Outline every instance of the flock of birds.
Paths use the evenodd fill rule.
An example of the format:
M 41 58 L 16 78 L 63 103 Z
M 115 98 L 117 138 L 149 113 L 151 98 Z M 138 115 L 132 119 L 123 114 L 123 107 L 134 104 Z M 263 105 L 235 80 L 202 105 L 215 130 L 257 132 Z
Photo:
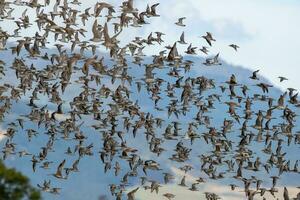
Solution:
M 206 45 L 199 48 L 187 43 L 183 31 L 178 41 L 163 48 L 165 34 L 159 31 L 151 33 L 146 38 L 138 37 L 123 46 L 117 38 L 129 27 L 139 28 L 148 24 L 150 18 L 159 17 L 157 10 L 159 3 L 147 6 L 145 10 L 139 11 L 132 0 L 123 1 L 118 8 L 106 2 L 95 2 L 93 7 L 82 8 L 80 0 L 30 1 L 15 0 L 11 2 L 0 0 L 0 21 L 11 21 L 17 28 L 10 32 L 0 28 L 0 51 L 10 51 L 12 65 L 7 65 L 5 60 L 0 60 L 0 77 L 4 78 L 12 70 L 16 79 L 11 83 L 2 83 L 0 87 L 0 118 L 5 130 L 5 142 L 1 143 L 3 160 L 15 155 L 31 158 L 32 170 L 54 170 L 50 178 L 45 176 L 45 181 L 37 185 L 42 191 L 59 194 L 61 189 L 52 185 L 50 179 L 65 179 L 79 171 L 82 158 L 97 153 L 106 173 L 113 173 L 121 181 L 107 185 L 113 198 L 134 200 L 136 191 L 146 190 L 157 194 L 163 185 L 174 183 L 176 177 L 158 161 L 159 157 L 166 154 L 171 154 L 168 160 L 185 173 L 200 173 L 199 178 L 191 184 L 186 181 L 186 174 L 182 177 L 178 185 L 194 192 L 199 192 L 199 187 L 209 180 L 232 180 L 227 189 L 242 191 L 249 200 L 258 198 L 267 199 L 266 194 L 283 200 L 300 199 L 300 191 L 296 197 L 290 197 L 288 188 L 277 184 L 281 176 L 288 174 L 300 174 L 298 160 L 292 160 L 284 150 L 292 146 L 300 147 L 300 132 L 295 130 L 298 110 L 300 106 L 295 89 L 290 88 L 277 98 L 268 95 L 272 85 L 261 81 L 258 75 L 259 69 L 248 76 L 253 82 L 253 86 L 241 85 L 233 73 L 225 83 L 216 83 L 217 80 L 191 73 L 195 63 L 178 52 L 177 45 L 188 46 L 184 54 L 206 56 L 216 41 L 212 33 L 208 32 L 201 37 Z M 41 135 L 47 136 L 48 140 L 39 152 L 29 152 L 25 149 L 20 149 L 13 139 L 19 135 L 28 138 L 28 143 Z M 31 112 L 18 116 L 10 122 L 7 118 L 13 106 L 25 100 Z M 89 133 L 82 130 L 85 125 L 83 118 L 93 122 L 92 129 L 102 137 L 100 141 L 92 143 L 86 143 Z M 55 152 L 55 144 L 62 139 L 67 148 L 57 166 L 48 157 Z M 134 142 L 138 136 L 143 138 L 149 147 L 143 149 L 150 152 L 152 159 L 144 159 Z M 216 105 L 225 106 L 229 111 L 222 113 L 224 120 L 220 126 L 212 122 L 211 113 L 218 112 Z M 218 54 L 206 57 L 202 67 L 223 67 Z M 149 63 L 143 51 L 147 46 L 156 46 L 161 49 Z M 139 95 L 150 100 L 150 111 L 144 111 L 145 105 L 138 101 Z M 207 200 L 214 200 L 222 198 L 218 194 L 208 191 L 203 194 Z M 31 36 L 22 36 L 22 31 L 37 25 L 37 31 Z M 267 185 L 262 177 L 255 175 L 260 172 L 269 176 L 272 184 Z M 15 7 L 25 7 L 20 18 L 15 18 Z M 50 39 L 56 48 L 55 53 L 49 53 L 47 47 Z M 169 200 L 176 199 L 176 195 L 171 191 L 162 195 Z M 179 27 L 185 27 L 185 16 L 173 24 Z M 195 159 L 193 154 L 198 154 L 199 166 L 194 166 L 188 162 Z M 65 98 L 65 93 L 74 86 L 72 99 Z M 140 180 L 140 185 L 129 191 L 128 187 L 133 186 L 133 180 Z M 131 73 L 131 69 L 144 72 L 144 77 Z M 151 179 L 153 173 L 161 174 L 162 180 Z M 249 94 L 253 88 L 261 88 L 261 93 Z M 238 51 L 239 46 L 231 43 L 228 48 Z M 279 186 L 284 188 L 283 196 L 277 196 Z M 27 10 L 35 10 L 36 18 L 28 15 Z M 35 66 L 36 60 L 41 60 L 45 65 Z M 38 103 L 41 98 L 47 98 L 46 104 Z M 100 50 L 108 52 L 108 56 L 101 56 Z M 93 22 L 92 28 L 87 26 L 88 20 Z M 86 38 L 87 32 L 92 33 L 92 38 Z M 49 105 L 55 105 L 56 109 L 52 112 Z M 199 141 L 204 145 L 200 152 Z M 288 80 L 284 77 L 279 77 L 281 81 Z M 183 120 L 188 115 L 191 120 Z M 131 147 L 127 141 L 133 141 Z M 64 115 L 69 117 L 61 119 Z

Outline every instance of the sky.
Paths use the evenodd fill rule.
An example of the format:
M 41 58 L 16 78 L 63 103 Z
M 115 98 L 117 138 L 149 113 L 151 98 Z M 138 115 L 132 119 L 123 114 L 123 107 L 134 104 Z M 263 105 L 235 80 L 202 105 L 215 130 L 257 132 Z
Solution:
M 213 46 L 212 52 L 216 53 L 220 52 L 222 59 L 234 65 L 238 65 L 255 70 L 260 69 L 260 73 L 282 89 L 289 87 L 300 89 L 300 79 L 297 77 L 300 72 L 299 66 L 300 58 L 298 55 L 300 48 L 300 40 L 297 39 L 300 33 L 300 28 L 299 24 L 300 18 L 300 1 L 289 0 L 285 1 L 262 0 L 228 0 L 224 1 L 214 0 L 175 0 L 171 1 L 161 1 L 158 10 L 164 20 L 155 19 L 155 26 L 167 32 L 168 41 L 178 40 L 182 29 L 186 34 L 186 41 L 198 46 L 202 45 L 206 45 L 204 40 L 199 37 L 207 31 L 212 32 L 217 41 Z M 185 21 L 187 26 L 183 29 L 179 27 L 174 26 L 174 18 L 183 16 L 187 18 Z M 227 46 L 232 43 L 236 44 L 241 47 L 237 53 Z M 286 82 L 279 83 L 278 76 L 285 76 L 290 80 Z
M 205 192 L 210 192 L 218 194 L 224 200 L 238 200 L 245 199 L 243 188 L 237 187 L 233 192 L 228 185 L 223 185 L 216 182 L 208 181 L 210 182 L 200 183 L 197 187 L 200 192 L 194 192 L 189 190 L 188 187 L 180 186 L 175 183 L 173 184 L 163 185 L 159 190 L 158 195 L 154 192 L 152 193 L 148 190 L 139 189 L 136 194 L 135 197 L 140 200 L 145 200 L 143 199 L 152 200 L 166 200 L 166 198 L 162 195 L 166 193 L 171 193 L 175 195 L 174 200 L 179 199 L 185 199 L 194 200 L 205 199 Z M 171 170 L 175 176 L 175 182 L 179 183 L 181 179 L 184 175 L 186 178 L 186 183 L 190 185 L 195 182 L 198 178 L 191 175 L 187 173 L 187 174 L 176 168 L 172 166 Z M 299 190 L 295 187 L 288 187 L 290 197 L 296 197 Z M 277 197 L 283 197 L 283 188 L 280 186 Z M 270 194 L 268 193 L 264 196 L 269 199 L 276 199 Z M 259 195 L 254 196 L 254 200 L 260 200 L 263 198 Z M 133 186 L 132 189 L 134 189 L 138 186 Z
M 166 34 L 163 38 L 165 41 L 160 50 L 178 40 L 184 30 L 187 43 L 191 43 L 196 47 L 207 46 L 206 42 L 200 36 L 204 35 L 206 31 L 211 32 L 217 40 L 210 50 L 212 55 L 220 52 L 221 58 L 234 66 L 239 65 L 254 70 L 260 69 L 260 75 L 264 76 L 277 86 L 282 89 L 290 87 L 300 89 L 300 79 L 297 77 L 300 72 L 298 64 L 300 60 L 298 53 L 300 49 L 300 40 L 296 38 L 300 35 L 300 28 L 299 24 L 300 18 L 300 1 L 292 0 L 263 0 L 228 0 L 224 1 L 216 0 L 187 0 L 183 1 L 179 0 L 162 1 L 154 0 L 140 0 L 134 2 L 136 7 L 140 10 L 145 10 L 147 3 L 151 5 L 155 3 L 160 3 L 157 10 L 161 17 L 149 19 L 150 24 L 146 25 L 142 28 L 130 28 L 121 34 L 120 39 L 125 43 L 131 40 L 136 36 L 140 36 L 145 37 L 152 32 L 160 31 Z M 174 24 L 179 17 L 186 17 L 185 23 L 187 27 L 179 27 Z M 151 55 L 158 52 L 157 47 L 147 47 L 144 53 Z M 94 1 L 82 1 L 83 4 L 77 7 L 82 10 L 89 6 L 93 5 Z M 233 43 L 239 45 L 240 49 L 237 53 L 231 48 L 227 46 Z M 22 35 L 31 34 L 38 29 L 34 25 L 33 28 L 29 28 Z M 110 0 L 109 2 L 119 9 L 120 1 L 116 0 Z M 0 22 L 5 28 L 10 27 L 16 27 L 13 23 Z M 290 80 L 280 83 L 277 76 L 284 76 Z M 179 45 L 180 52 L 184 51 L 188 45 Z M 21 15 L 20 8 L 16 8 L 16 15 Z M 93 22 L 91 19 L 86 27 L 91 27 Z M 87 34 L 87 39 L 91 39 L 91 35 Z
M 152 4 L 159 2 L 160 4 L 157 11 L 162 17 L 149 19 L 150 24 L 140 29 L 131 28 L 121 34 L 120 40 L 125 43 L 133 39 L 137 35 L 145 37 L 151 32 L 160 31 L 166 34 L 163 38 L 166 42 L 161 46 L 161 50 L 167 45 L 172 44 L 179 39 L 180 35 L 184 30 L 187 43 L 193 43 L 194 46 L 200 47 L 207 44 L 201 37 L 207 31 L 212 33 L 217 40 L 211 49 L 211 56 L 219 52 L 221 58 L 234 66 L 242 66 L 254 70 L 260 69 L 259 73 L 268 79 L 274 84 L 282 89 L 289 87 L 300 89 L 300 79 L 297 77 L 300 72 L 299 66 L 300 58 L 298 55 L 300 48 L 300 41 L 298 37 L 300 34 L 300 28 L 299 24 L 300 18 L 300 1 L 292 0 L 242 0 L 184 0 L 170 0 L 166 1 L 150 0 L 136 0 L 136 6 L 141 10 L 146 8 L 147 3 Z M 167 191 L 171 188 L 180 191 L 177 195 L 193 195 L 194 193 L 189 192 L 184 193 L 179 186 L 172 185 L 162 191 Z M 187 27 L 180 27 L 173 25 L 179 17 L 186 17 L 185 23 Z M 147 47 L 144 51 L 148 56 L 158 52 L 157 49 Z M 239 45 L 240 49 L 236 52 L 231 48 L 227 46 L 233 43 Z M 286 76 L 289 80 L 280 84 L 277 76 Z M 150 198 L 147 193 L 138 193 L 138 198 L 145 199 L 145 194 L 149 200 Z M 83 1 L 82 9 L 94 2 L 95 1 Z M 31 35 L 36 27 L 32 26 L 25 34 Z M 184 51 L 188 45 L 178 45 L 180 52 Z M 112 0 L 111 3 L 118 7 L 120 0 Z M 222 188 L 219 185 L 217 190 L 228 191 L 228 188 Z M 13 24 L 9 23 L 5 28 L 14 28 Z M 3 131 L 0 126 L 0 141 L 3 136 Z M 290 188 L 292 193 L 295 197 L 294 188 Z M 88 21 L 88 28 L 94 21 Z M 86 40 L 90 39 L 92 35 L 87 35 Z M 16 7 L 17 14 L 22 14 Z M 1 26 L 6 22 L 0 22 Z M 234 199 L 231 195 L 228 199 Z M 195 195 L 194 199 L 199 198 Z M 157 199 L 157 196 L 151 198 Z

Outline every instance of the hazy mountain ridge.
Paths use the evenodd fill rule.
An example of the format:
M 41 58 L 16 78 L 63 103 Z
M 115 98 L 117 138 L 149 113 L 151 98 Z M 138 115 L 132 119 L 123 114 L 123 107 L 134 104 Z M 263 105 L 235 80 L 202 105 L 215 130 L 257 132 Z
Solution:
M 120 177 L 117 180 L 112 173 L 104 175 L 103 168 L 96 150 L 94 156 L 85 158 L 83 158 L 83 162 L 80 162 L 79 168 L 82 169 L 79 173 L 73 174 L 65 181 L 53 181 L 53 184 L 63 188 L 61 196 L 55 196 L 45 193 L 44 196 L 47 199 L 83 199 L 81 198 L 95 199 L 102 194 L 107 194 L 108 190 L 107 183 L 111 183 L 113 179 L 117 183 Z M 185 59 L 194 61 L 194 65 L 190 73 L 195 73 L 196 76 L 203 76 L 214 79 L 218 82 L 218 85 L 228 80 L 231 74 L 235 74 L 239 83 L 249 85 L 253 85 L 259 82 L 251 80 L 248 78 L 253 73 L 249 70 L 244 68 L 233 66 L 223 62 L 221 66 L 205 67 L 207 66 L 202 65 L 204 58 L 194 57 L 188 57 Z M 5 163 L 16 168 L 29 176 L 34 184 L 41 183 L 45 177 L 47 180 L 47 172 L 38 169 L 36 173 L 32 173 L 30 157 L 26 158 L 16 159 L 9 158 Z M 46 137 L 41 134 L 37 138 L 33 138 L 29 148 L 36 152 L 41 145 L 45 145 L 45 141 Z M 157 157 L 152 153 L 148 154 L 146 149 L 144 149 L 145 141 L 136 143 L 145 136 L 139 133 L 137 139 L 133 141 L 145 157 Z M 147 97 L 145 90 L 139 94 L 133 89 L 134 91 L 132 95 L 140 101 L 141 107 L 145 106 L 147 109 L 147 103 L 151 103 Z M 212 116 L 216 123 L 220 124 L 224 118 L 223 111 L 228 109 L 224 109 L 224 105 L 215 105 L 223 108 L 218 111 Z M 102 138 L 97 134 L 90 134 L 88 130 L 93 131 L 89 128 L 82 128 L 88 134 L 88 142 L 93 142 L 95 146 L 99 147 L 96 142 Z M 19 114 L 24 113 L 24 104 L 29 102 L 25 99 L 14 105 L 14 113 Z M 130 72 L 138 77 L 144 74 L 144 69 L 136 65 L 130 65 Z M 63 158 L 62 154 L 53 153 L 48 158 L 56 162 L 51 165 L 56 166 Z M 56 152 L 63 152 L 67 149 L 63 145 L 64 141 L 58 141 L 56 145 Z M 269 95 L 277 99 L 282 92 L 276 88 L 272 88 Z M 27 148 L 27 144 L 23 137 L 17 138 L 15 138 L 15 143 L 19 144 L 25 148 Z M 260 88 L 256 87 L 252 87 L 250 93 L 261 93 Z M 162 154 L 162 157 L 157 160 L 161 161 L 165 161 L 169 156 Z M 162 166 L 162 168 L 168 168 L 172 163 L 168 161 L 163 163 L 167 166 Z M 263 83 L 268 81 L 265 78 L 259 77 Z M 153 178 L 162 179 L 159 176 L 154 173 Z M 190 161 L 195 166 L 200 166 L 192 160 Z M 0 58 L 4 60 L 7 58 L 5 54 L 2 58 L 3 53 Z M 166 146 L 165 148 L 173 149 L 175 146 Z M 71 165 L 72 161 L 67 161 L 67 165 Z M 52 173 L 54 171 L 49 169 L 48 174 Z M 188 116 L 184 118 L 187 119 L 195 116 Z M 195 152 L 192 156 L 196 156 L 198 152 Z M 158 72 L 156 68 L 153 73 Z M 176 120 L 173 115 L 171 119 Z M 80 63 L 76 65 L 80 68 Z M 32 147 L 38 144 L 36 148 Z M 145 58 L 145 60 L 150 59 L 152 58 Z M 49 104 L 49 109 L 52 107 Z M 52 109 L 57 108 L 53 106 Z M 27 112 L 30 111 L 28 107 Z M 163 77 L 160 73 L 159 75 Z

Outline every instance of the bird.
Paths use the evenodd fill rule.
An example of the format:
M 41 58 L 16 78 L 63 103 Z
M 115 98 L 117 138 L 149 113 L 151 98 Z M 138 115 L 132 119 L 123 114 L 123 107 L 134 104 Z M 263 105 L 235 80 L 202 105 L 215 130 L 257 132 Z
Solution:
M 180 18 L 179 18 L 177 22 L 174 23 L 178 26 L 185 27 L 186 26 L 183 22 L 184 19 L 185 21 L 186 17 L 182 17 Z
M 162 195 L 168 199 L 169 200 L 173 200 L 171 199 L 175 198 L 175 195 L 171 193 L 165 193 Z
M 217 65 L 221 65 L 223 63 L 220 63 L 219 58 L 219 53 L 217 54 L 213 57 L 211 58 L 207 58 L 203 64 L 207 66 Z
M 238 45 L 234 44 L 230 44 L 229 47 L 233 48 L 236 52 L 238 49 L 239 48 L 240 48 Z
M 274 86 L 266 83 L 260 83 L 256 85 L 261 88 L 264 93 L 267 92 L 268 94 L 269 90 L 269 87 L 273 87 Z
M 198 47 L 192 47 L 192 44 L 190 44 L 185 52 L 185 53 L 195 55 L 193 54 L 197 54 L 196 53 L 195 49 Z
M 202 51 L 204 54 L 208 54 L 209 50 L 208 51 L 207 47 L 204 46 L 200 49 L 198 50 Z
M 213 37 L 211 33 L 210 32 L 206 32 L 206 33 L 207 34 L 200 37 L 204 38 L 209 45 L 210 46 L 212 46 L 212 41 L 216 41 Z
M 286 187 L 284 187 L 284 189 L 283 196 L 284 200 L 289 200 L 290 199 L 289 196 L 288 191 Z
M 56 173 L 52 175 L 55 176 L 57 178 L 62 179 L 63 178 L 67 178 L 63 176 L 62 173 L 63 168 L 65 164 L 66 160 L 65 159 L 58 165 Z
M 255 80 L 259 80 L 258 76 L 257 78 L 257 73 L 261 70 L 256 70 L 251 74 L 253 75 L 248 78 Z
M 250 76 L 229 65 L 224 65 L 220 57 L 222 52 L 212 32 L 206 31 L 202 37 L 207 44 L 196 45 L 191 39 L 188 30 L 181 31 L 179 40 L 171 36 L 178 33 L 172 29 L 163 29 L 165 15 L 173 19 L 173 14 L 165 12 L 161 13 L 159 7 L 162 3 L 139 2 L 132 0 L 124 0 L 117 2 L 90 1 L 87 5 L 78 0 L 8 1 L 0 0 L 0 21 L 12 26 L 0 26 L 0 118 L 1 122 L 0 139 L 1 155 L 3 159 L 22 159 L 24 167 L 31 167 L 33 171 L 26 171 L 30 178 L 35 172 L 40 175 L 43 182 L 37 184 L 38 189 L 61 197 L 65 196 L 65 188 L 72 189 L 71 181 L 82 176 L 85 172 L 94 168 L 90 161 L 96 162 L 102 177 L 103 193 L 107 188 L 107 198 L 120 200 L 125 197 L 134 200 L 142 190 L 149 190 L 155 198 L 174 199 L 179 196 L 166 185 L 178 182 L 175 186 L 186 192 L 202 192 L 206 199 L 219 199 L 223 197 L 210 191 L 206 192 L 199 191 L 202 183 L 229 183 L 228 194 L 241 188 L 240 199 L 254 199 L 260 195 L 262 199 L 270 199 L 269 195 L 279 199 L 292 199 L 292 194 L 281 180 L 290 176 L 297 178 L 299 169 L 296 151 L 286 151 L 290 149 L 296 149 L 300 143 L 300 136 L 298 122 L 299 103 L 297 90 L 293 87 L 281 92 L 259 75 L 260 69 L 250 72 Z M 179 28 L 188 26 L 186 17 L 180 17 L 172 26 Z M 233 42 L 227 46 L 237 51 L 241 48 Z M 286 77 L 278 76 L 280 82 L 287 81 Z M 271 187 L 266 187 L 269 177 L 272 182 Z M 153 21 L 156 28 L 147 29 Z M 45 171 L 55 171 L 47 177 Z M 60 187 L 52 186 L 56 182 Z M 263 173 L 267 175 L 257 176 Z
M 279 81 L 282 82 L 289 79 L 286 78 L 281 76 L 277 77 L 281 80 Z
M 185 182 L 185 178 L 186 178 L 184 175 L 179 184 L 181 186 L 186 186 Z
M 157 14 L 156 9 L 156 7 L 160 5 L 159 3 L 155 3 L 157 4 L 153 4 L 151 7 L 151 11 L 150 12 L 151 16 L 158 17 L 161 15 Z
M 134 200 L 135 198 L 134 194 L 138 191 L 139 187 L 138 187 L 134 189 L 128 193 L 127 194 L 127 199 L 130 200 Z
M 187 44 L 185 41 L 184 37 L 184 33 L 183 31 L 180 37 L 180 41 L 179 39 L 178 43 L 183 44 Z

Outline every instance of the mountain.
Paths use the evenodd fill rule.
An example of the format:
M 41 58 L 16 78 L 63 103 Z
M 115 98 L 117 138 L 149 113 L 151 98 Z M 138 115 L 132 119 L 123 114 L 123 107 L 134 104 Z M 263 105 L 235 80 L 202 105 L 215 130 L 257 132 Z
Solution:
M 30 177 L 33 185 L 40 184 L 45 180 L 51 179 L 51 184 L 62 189 L 60 195 L 55 195 L 47 193 L 43 193 L 44 199 L 70 199 L 74 200 L 87 199 L 97 199 L 100 197 L 110 199 L 108 184 L 113 183 L 118 184 L 125 171 L 129 169 L 128 165 L 123 162 L 121 163 L 122 169 L 121 175 L 115 177 L 112 171 L 105 174 L 98 153 L 102 147 L 102 135 L 100 131 L 96 131 L 90 126 L 98 124 L 88 116 L 83 115 L 81 121 L 85 123 L 82 125 L 81 130 L 87 138 L 85 145 L 94 144 L 93 155 L 82 158 L 79 164 L 79 172 L 71 173 L 67 180 L 57 180 L 51 174 L 55 172 L 57 166 L 63 159 L 67 159 L 65 166 L 70 167 L 78 157 L 65 154 L 67 147 L 74 147 L 78 142 L 71 140 L 66 140 L 60 139 L 55 141 L 54 152 L 50 152 L 47 157 L 49 161 L 53 161 L 51 169 L 47 170 L 43 170 L 38 166 L 35 173 L 32 172 L 31 163 L 31 156 L 24 157 L 20 158 L 16 155 L 12 155 L 5 160 L 5 164 L 18 170 Z M 249 96 L 262 93 L 261 89 L 254 85 L 260 82 L 269 82 L 266 78 L 259 76 L 260 80 L 256 81 L 249 79 L 252 73 L 251 71 L 240 66 L 233 66 L 222 61 L 222 65 L 208 67 L 202 64 L 205 58 L 188 56 L 184 60 L 190 60 L 194 63 L 189 72 L 184 75 L 183 69 L 179 69 L 179 74 L 185 77 L 197 77 L 202 76 L 214 80 L 217 87 L 214 89 L 202 92 L 201 96 L 204 103 L 206 103 L 206 98 L 214 92 L 222 95 L 220 102 L 231 101 L 227 91 L 222 94 L 219 85 L 225 86 L 231 75 L 234 73 L 239 84 L 249 86 L 250 90 L 248 93 Z M 193 175 L 197 176 L 201 165 L 197 156 L 213 150 L 211 145 L 207 145 L 203 139 L 196 140 L 192 145 L 185 135 L 188 125 L 198 112 L 195 107 L 192 107 L 188 114 L 177 119 L 175 115 L 168 116 L 166 111 L 158 111 L 153 109 L 154 104 L 145 88 L 139 93 L 135 85 L 128 85 L 131 92 L 131 102 L 138 100 L 140 108 L 145 112 L 149 112 L 164 119 L 166 124 L 176 121 L 180 122 L 182 141 L 186 146 L 193 149 L 187 162 L 194 166 L 196 172 Z M 149 143 L 145 140 L 144 129 L 138 131 L 136 138 L 133 138 L 131 131 L 124 136 L 128 145 L 138 149 L 140 156 L 144 159 L 154 159 L 162 165 L 159 167 L 165 171 L 171 171 L 171 167 L 178 167 L 182 164 L 176 164 L 169 160 L 178 141 L 169 141 L 163 144 L 163 148 L 167 150 L 158 157 L 153 153 L 148 150 Z M 46 130 L 44 127 L 38 127 L 35 123 L 27 122 L 23 130 L 19 130 L 13 140 L 17 145 L 18 150 L 25 149 L 36 154 L 41 151 L 41 147 L 46 145 L 49 136 L 45 134 Z M 28 91 L 18 102 L 13 103 L 11 113 L 7 115 L 3 124 L 1 124 L 1 128 L 6 130 L 8 122 L 15 121 L 18 116 L 30 113 L 31 108 L 27 106 L 30 95 Z M 229 106 L 215 102 L 213 112 L 205 113 L 211 119 L 211 125 L 218 127 L 222 126 L 224 118 L 234 120 L 227 112 Z M 68 101 L 71 100 L 83 90 L 80 85 L 75 83 L 68 86 L 63 96 L 64 101 L 62 109 L 66 112 L 71 109 Z M 142 82 L 145 72 L 145 67 L 134 64 L 128 65 L 128 73 L 134 76 L 134 80 L 138 80 Z M 288 174 L 284 174 L 280 180 L 280 184 L 295 186 L 299 183 L 300 178 L 299 174 L 292 175 Z M 173 82 L 176 80 L 166 75 L 171 68 L 166 65 L 163 69 L 153 69 L 154 77 L 158 77 L 165 81 Z M 294 160 L 299 159 L 297 152 L 300 149 L 295 144 L 284 149 L 289 159 Z M 45 105 L 51 111 L 55 111 L 56 105 L 50 102 L 39 93 L 40 100 L 35 102 L 39 108 Z M 0 79 L 1 85 L 5 83 L 11 83 L 15 84 L 17 80 L 12 70 L 7 69 L 6 76 Z M 263 142 L 248 146 L 254 151 L 254 156 L 260 156 L 262 160 L 266 160 L 267 156 L 257 150 L 265 148 Z M 239 129 L 241 125 L 234 125 L 233 131 L 228 134 L 228 138 L 232 139 L 235 144 L 238 142 Z M 263 172 L 248 172 L 250 177 L 253 173 L 258 177 L 264 177 L 266 186 L 271 185 L 271 179 Z M 273 97 L 276 101 L 283 92 L 273 86 L 267 95 Z M 38 137 L 33 137 L 29 143 L 27 137 L 25 130 L 30 128 L 38 130 Z M 158 106 L 163 109 L 169 102 L 169 98 L 165 94 L 161 94 L 162 99 L 159 101 Z M 102 78 L 102 83 L 111 88 L 116 88 L 121 82 L 111 83 L 109 78 Z M 29 61 L 29 66 L 33 62 L 37 69 L 46 67 L 47 62 L 38 60 Z M 12 61 L 7 51 L 0 55 L 0 59 L 5 61 L 9 67 Z M 162 181 L 161 173 L 148 171 L 148 176 L 152 179 Z M 261 109 L 266 109 L 267 102 L 258 105 L 254 104 L 252 109 L 256 112 Z M 138 178 L 130 178 L 129 183 L 134 186 L 140 181 Z M 206 128 L 201 127 L 195 131 L 201 135 L 208 131 Z M 154 131 L 157 135 L 161 136 L 166 127 L 165 125 L 160 129 Z M 112 61 L 103 53 L 98 54 L 105 57 L 105 64 L 110 65 Z M 106 107 L 111 99 L 99 99 Z M 253 118 L 248 122 L 249 126 L 254 124 L 256 118 L 254 113 Z M 237 94 L 242 96 L 240 86 L 236 86 Z M 274 115 L 279 118 L 283 114 L 277 110 Z M 220 181 L 221 184 L 228 184 L 232 179 Z M 76 71 L 72 79 L 78 78 L 80 73 Z M 60 118 L 58 123 L 69 117 L 67 115 Z M 146 56 L 145 63 L 150 62 L 152 58 Z M 123 130 L 123 124 L 118 124 L 118 130 Z M 95 89 L 99 90 L 101 86 L 91 85 Z M 242 115 L 243 108 L 239 108 L 238 114 Z M 82 60 L 77 65 L 80 69 L 83 64 Z M 2 147 L 6 139 L 1 141 L 0 147 Z M 180 89 L 175 95 L 180 97 Z M 256 135 L 257 131 L 253 128 L 252 132 Z M 49 50 L 49 55 L 56 50 Z M 277 174 L 276 170 L 270 173 Z M 140 170 L 139 174 L 144 174 Z

